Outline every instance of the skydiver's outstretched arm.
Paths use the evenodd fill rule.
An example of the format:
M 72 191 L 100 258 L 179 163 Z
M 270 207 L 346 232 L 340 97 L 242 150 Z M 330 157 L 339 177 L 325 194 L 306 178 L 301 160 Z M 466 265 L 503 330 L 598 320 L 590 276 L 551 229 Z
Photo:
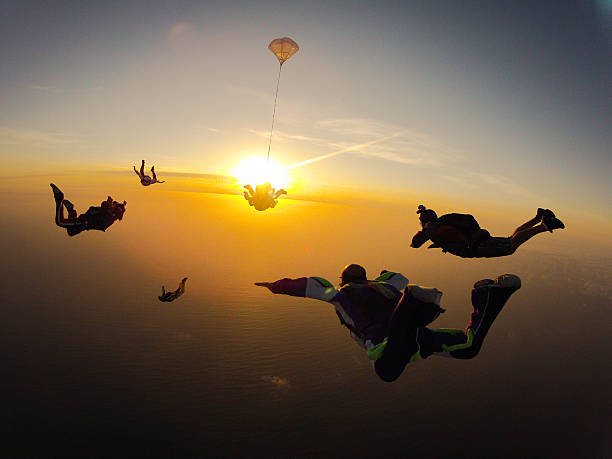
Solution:
M 138 178 L 142 178 L 141 173 L 139 173 L 135 166 L 133 166 L 134 172 L 140 177 Z
M 430 239 L 430 236 L 426 230 L 427 229 L 423 229 L 415 234 L 412 239 L 410 246 L 414 248 L 418 248 L 422 246 L 426 241 Z
M 272 293 L 279 294 L 317 299 L 325 301 L 331 301 L 339 291 L 328 281 L 320 277 L 303 277 L 295 279 L 285 278 L 272 282 L 256 282 L 255 285 L 268 288 Z

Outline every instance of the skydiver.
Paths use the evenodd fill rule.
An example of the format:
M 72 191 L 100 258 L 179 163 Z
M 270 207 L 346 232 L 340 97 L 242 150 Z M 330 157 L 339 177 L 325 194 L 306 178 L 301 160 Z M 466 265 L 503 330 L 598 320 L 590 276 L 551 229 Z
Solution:
M 188 278 L 183 278 L 180 283 L 178 288 L 174 291 L 166 292 L 164 286 L 162 286 L 162 295 L 157 298 L 163 302 L 169 302 L 173 301 L 183 294 L 185 290 L 185 283 Z
M 273 208 L 276 206 L 278 198 L 283 194 L 287 194 L 285 190 L 281 189 L 276 192 L 269 182 L 262 185 L 257 185 L 255 190 L 253 190 L 252 186 L 247 184 L 243 187 L 245 188 L 244 196 L 251 206 L 255 207 L 256 210 L 261 211 L 265 210 L 269 208 Z
M 133 167 L 135 172 L 139 177 L 143 186 L 147 186 L 151 185 L 155 183 L 163 183 L 166 181 L 159 181 L 156 176 L 156 174 L 154 170 L 154 166 L 151 167 L 151 172 L 154 178 L 152 178 L 144 173 L 145 161 L 143 159 L 141 165 L 139 173 L 134 165 Z
M 63 192 L 54 184 L 49 184 L 52 188 L 56 205 L 56 210 L 55 221 L 57 225 L 66 229 L 69 236 L 73 236 L 85 230 L 97 230 L 104 231 L 117 220 L 121 220 L 125 211 L 126 201 L 119 203 L 108 196 L 106 201 L 103 201 L 99 207 L 91 206 L 85 213 L 78 216 L 73 204 L 64 198 Z M 64 217 L 64 206 L 68 212 L 68 217 Z
M 286 278 L 272 282 L 258 282 L 254 285 L 266 287 L 273 293 L 312 298 L 332 303 L 341 324 L 349 329 L 351 337 L 366 350 L 368 357 L 372 362 L 376 373 L 383 381 L 391 382 L 399 377 L 407 363 L 436 354 L 462 359 L 469 359 L 476 356 L 492 323 L 512 293 L 520 288 L 520 278 L 510 274 L 503 275 L 494 280 L 484 279 L 475 283 L 472 293 L 473 311 L 469 325 L 465 330 L 453 329 L 432 330 L 425 327 L 445 311 L 440 306 L 441 292 L 434 288 L 426 288 L 408 284 L 408 279 L 401 274 L 383 270 L 380 276 L 373 281 L 367 280 L 365 269 L 361 265 L 351 264 L 343 268 L 338 290 L 330 282 L 319 277 Z
M 492 237 L 488 231 L 480 228 L 474 217 L 468 214 L 448 214 L 438 217 L 435 211 L 419 205 L 417 212 L 421 225 L 423 229 L 415 234 L 412 239 L 411 247 L 418 248 L 430 239 L 433 243 L 427 248 L 442 248 L 443 252 L 449 252 L 462 258 L 499 257 L 513 254 L 518 247 L 537 234 L 547 231 L 551 232 L 556 229 L 566 228 L 550 209 L 538 208 L 535 217 L 518 227 L 510 237 Z

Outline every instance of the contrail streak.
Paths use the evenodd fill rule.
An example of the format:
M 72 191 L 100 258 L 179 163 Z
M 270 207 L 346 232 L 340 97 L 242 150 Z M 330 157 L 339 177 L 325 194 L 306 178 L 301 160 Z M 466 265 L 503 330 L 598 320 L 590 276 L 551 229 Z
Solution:
M 400 130 L 400 132 L 364 143 L 356 145 L 351 146 L 340 150 L 316 157 L 303 161 L 290 165 L 285 167 L 285 169 L 290 169 L 308 164 L 335 156 L 344 153 L 351 151 L 356 151 L 368 146 L 381 142 L 400 135 L 404 132 Z

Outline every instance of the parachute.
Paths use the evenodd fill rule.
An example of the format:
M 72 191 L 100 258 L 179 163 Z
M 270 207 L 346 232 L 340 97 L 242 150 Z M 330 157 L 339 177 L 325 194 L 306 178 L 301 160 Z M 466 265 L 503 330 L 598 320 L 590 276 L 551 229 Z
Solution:
M 251 184 L 245 185 L 245 189 L 244 196 L 247 201 L 258 210 L 265 210 L 276 205 L 276 201 L 281 194 L 286 194 L 286 190 L 275 191 L 269 183 L 269 163 L 272 137 L 274 125 L 280 79 L 283 63 L 294 55 L 299 49 L 298 45 L 293 39 L 286 37 L 273 39 L 269 44 L 268 48 L 277 58 L 279 62 L 279 71 L 277 81 L 269 140 L 266 162 L 266 183 L 256 186 L 257 190 L 253 190 Z
M 278 59 L 281 66 L 287 60 L 295 54 L 299 49 L 298 45 L 293 39 L 285 37 L 272 40 L 268 47 L 269 50 L 275 54 Z
M 273 52 L 279 61 L 279 72 L 277 82 L 272 120 L 267 157 L 267 161 L 269 160 L 272 136 L 273 129 L 274 125 L 275 115 L 280 77 L 283 63 L 292 56 L 299 50 L 298 44 L 290 38 L 285 37 L 272 40 L 268 47 L 271 52 Z

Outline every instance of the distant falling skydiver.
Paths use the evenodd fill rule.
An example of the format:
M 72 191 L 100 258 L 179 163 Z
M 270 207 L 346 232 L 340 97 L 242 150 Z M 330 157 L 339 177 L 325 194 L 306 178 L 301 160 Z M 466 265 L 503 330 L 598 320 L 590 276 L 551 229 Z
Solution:
M 159 181 L 156 176 L 155 170 L 153 165 L 151 168 L 151 172 L 154 178 L 152 178 L 144 173 L 145 161 L 146 160 L 142 160 L 140 171 L 137 170 L 135 166 L 133 166 L 135 172 L 139 177 L 142 185 L 147 186 L 151 185 L 155 183 L 163 183 L 166 181 Z
M 85 230 L 97 230 L 104 231 L 117 220 L 121 220 L 125 212 L 126 200 L 121 203 L 114 201 L 109 195 L 106 201 L 103 201 L 99 207 L 91 206 L 85 213 L 78 216 L 73 204 L 64 198 L 63 192 L 54 184 L 49 184 L 52 188 L 56 204 L 56 210 L 55 221 L 58 226 L 66 229 L 69 236 L 73 236 Z M 68 212 L 68 217 L 64 217 L 64 207 Z
M 178 288 L 174 291 L 166 292 L 164 286 L 162 286 L 162 295 L 157 298 L 163 302 L 169 302 L 173 301 L 183 294 L 185 290 L 185 284 L 188 278 L 183 278 L 180 283 Z
M 245 191 L 244 196 L 251 206 L 253 206 L 256 210 L 261 211 L 275 207 L 277 203 L 277 199 L 283 194 L 287 194 L 285 190 L 281 189 L 277 191 L 267 182 L 263 185 L 257 185 L 254 191 L 251 185 L 244 185 Z
M 564 229 L 564 225 L 550 209 L 538 209 L 535 217 L 517 228 L 510 237 L 494 237 L 486 230 L 481 228 L 472 215 L 452 213 L 437 217 L 436 212 L 420 204 L 417 211 L 422 229 L 412 237 L 411 247 L 418 248 L 430 239 L 433 243 L 427 248 L 442 248 L 443 252 L 447 252 L 463 258 L 499 257 L 513 254 L 519 246 L 537 234 L 547 231 L 551 232 L 555 229 Z

